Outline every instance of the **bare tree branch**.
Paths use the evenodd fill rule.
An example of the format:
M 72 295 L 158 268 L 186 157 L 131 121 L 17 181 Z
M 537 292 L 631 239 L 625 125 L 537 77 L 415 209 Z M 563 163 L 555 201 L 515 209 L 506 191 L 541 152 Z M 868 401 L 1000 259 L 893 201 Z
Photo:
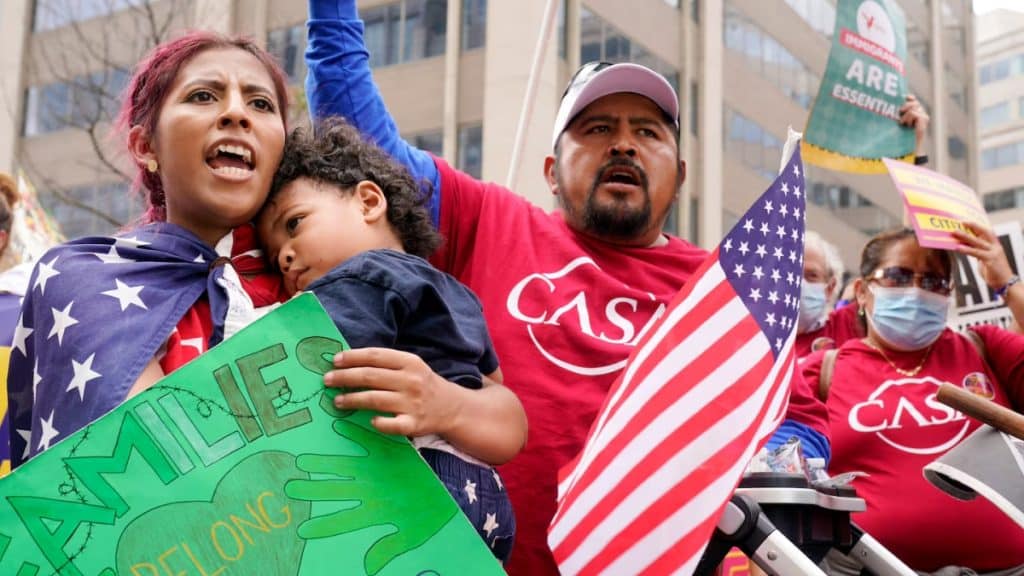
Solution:
M 61 186 L 36 165 L 33 160 L 25 155 L 21 155 L 18 160 L 31 172 L 36 176 L 35 185 L 37 189 L 45 189 L 47 194 L 51 194 L 63 203 L 98 217 L 118 229 L 125 224 L 109 214 L 73 197 L 70 190 Z
M 51 30 L 39 31 L 45 37 L 33 39 L 29 51 L 36 106 L 33 111 L 36 115 L 31 124 L 39 134 L 59 131 L 82 132 L 88 144 L 88 158 L 80 161 L 80 165 L 95 174 L 95 183 L 130 182 L 133 175 L 119 146 L 111 146 L 111 122 L 120 106 L 120 94 L 135 62 L 151 49 L 169 38 L 173 30 L 181 27 L 190 12 L 188 0 L 107 0 L 84 3 L 73 0 L 37 0 L 37 20 Z M 115 214 L 77 198 L 72 187 L 63 184 L 47 170 L 48 158 L 34 157 L 24 145 L 18 155 L 20 163 L 33 174 L 41 194 L 48 194 L 57 201 L 94 216 L 103 222 L 116 227 L 123 225 L 124 216 Z M 16 114 L 17 105 L 9 113 Z

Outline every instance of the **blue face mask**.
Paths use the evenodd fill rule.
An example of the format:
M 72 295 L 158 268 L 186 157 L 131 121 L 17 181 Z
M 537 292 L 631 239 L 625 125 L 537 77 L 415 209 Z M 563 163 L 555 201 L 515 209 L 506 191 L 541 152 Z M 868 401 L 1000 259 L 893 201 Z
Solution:
M 818 329 L 824 322 L 826 311 L 826 284 L 809 282 L 805 280 L 801 285 L 801 295 L 797 333 L 801 334 Z
M 892 288 L 870 285 L 868 289 L 874 296 L 873 310 L 867 317 L 874 331 L 893 349 L 903 351 L 913 351 L 923 349 L 937 340 L 946 326 L 950 300 L 949 297 L 915 287 L 903 288 Z

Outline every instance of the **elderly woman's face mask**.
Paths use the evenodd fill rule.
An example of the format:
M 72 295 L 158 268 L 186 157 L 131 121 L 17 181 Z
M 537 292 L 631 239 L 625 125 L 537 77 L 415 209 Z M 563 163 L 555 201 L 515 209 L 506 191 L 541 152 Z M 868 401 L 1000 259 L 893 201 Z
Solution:
M 804 280 L 801 286 L 801 296 L 798 320 L 798 335 L 817 329 L 823 324 L 828 312 L 826 294 L 827 284 L 819 282 L 809 282 Z

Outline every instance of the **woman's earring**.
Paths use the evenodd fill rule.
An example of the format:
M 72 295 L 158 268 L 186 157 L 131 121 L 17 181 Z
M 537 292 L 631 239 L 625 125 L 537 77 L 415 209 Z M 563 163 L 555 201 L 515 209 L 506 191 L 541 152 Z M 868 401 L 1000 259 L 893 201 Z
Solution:
M 146 168 L 148 172 L 153 173 L 157 173 L 159 166 L 157 160 L 153 158 L 151 158 L 146 161 Z

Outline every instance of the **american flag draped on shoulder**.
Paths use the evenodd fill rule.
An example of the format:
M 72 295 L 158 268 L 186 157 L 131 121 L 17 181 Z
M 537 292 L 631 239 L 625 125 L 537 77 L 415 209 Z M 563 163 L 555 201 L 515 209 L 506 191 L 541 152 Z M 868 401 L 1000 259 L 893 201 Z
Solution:
M 619 379 L 612 387 L 581 454 L 561 471 L 558 509 L 549 530 L 549 543 L 563 574 L 692 574 L 726 503 L 754 452 L 765 442 L 784 416 L 795 362 L 793 349 L 802 275 L 804 220 L 803 169 L 795 136 L 786 147 L 794 151 L 777 179 L 746 213 L 675 298 L 659 324 L 636 347 Z
M 49 250 L 37 261 L 14 336 L 8 385 L 12 461 L 15 466 L 122 403 L 137 378 L 189 308 L 206 292 L 215 326 L 209 345 L 219 342 L 228 305 L 226 292 L 216 281 L 223 273 L 223 266 L 210 266 L 218 260 L 217 252 L 188 231 L 172 224 L 160 223 L 144 226 L 120 237 L 90 237 L 72 241 Z

